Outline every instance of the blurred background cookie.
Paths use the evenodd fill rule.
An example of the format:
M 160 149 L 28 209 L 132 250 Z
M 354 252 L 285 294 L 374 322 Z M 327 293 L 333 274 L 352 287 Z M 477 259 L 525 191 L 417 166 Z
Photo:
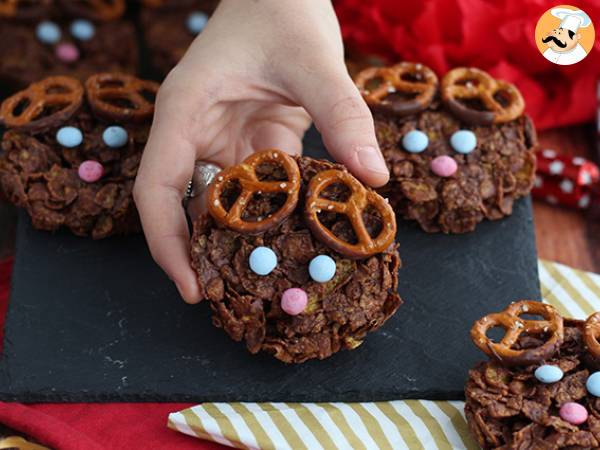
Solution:
M 216 8 L 219 0 L 142 0 L 142 9 L 140 17 L 142 32 L 149 54 L 150 61 L 154 69 L 164 76 L 176 65 L 194 39 L 204 28 L 210 16 Z
M 402 302 L 396 291 L 399 256 L 393 241 L 396 229 L 393 211 L 381 196 L 365 187 L 340 165 L 305 157 L 294 158 L 279 150 L 265 150 L 216 176 L 208 191 L 208 212 L 195 222 L 191 244 L 192 264 L 196 271 L 203 296 L 210 301 L 214 325 L 222 328 L 236 341 L 244 340 L 250 353 L 264 351 L 285 362 L 298 363 L 314 358 L 323 359 L 342 349 L 353 349 L 360 345 L 367 333 L 380 327 L 395 312 Z
M 509 83 L 494 79 L 486 73 L 477 69 L 458 68 L 451 71 L 442 79 L 441 86 L 432 70 L 419 63 L 401 63 L 391 67 L 367 68 L 355 76 L 355 81 L 374 115 L 377 137 L 391 174 L 390 182 L 379 191 L 389 199 L 396 213 L 407 219 L 416 220 L 426 232 L 462 233 L 473 231 L 478 223 L 485 219 L 496 220 L 511 214 L 514 201 L 529 194 L 534 181 L 535 163 L 534 149 L 537 141 L 533 124 L 523 112 L 524 102 L 518 90 Z
M 123 18 L 126 8 L 126 0 L 116 0 L 109 2 L 97 2 L 86 0 L 18 0 L 10 2 L 3 2 L 0 6 L 0 40 L 3 44 L 0 48 L 0 85 L 4 83 L 4 89 L 10 92 L 23 88 L 35 81 L 53 75 L 68 75 L 83 80 L 95 73 L 102 71 L 117 71 L 135 74 L 137 70 L 139 57 L 138 44 L 133 23 Z
M 136 232 L 140 230 L 139 219 L 131 195 L 135 177 L 150 127 L 158 84 L 122 74 L 101 73 L 88 78 L 84 85 L 76 78 L 62 76 L 50 77 L 33 84 L 4 101 L 0 107 L 0 119 L 7 130 L 4 135 L 0 157 L 0 185 L 7 199 L 28 211 L 35 228 L 54 231 L 65 225 L 76 235 L 103 238 L 110 235 Z

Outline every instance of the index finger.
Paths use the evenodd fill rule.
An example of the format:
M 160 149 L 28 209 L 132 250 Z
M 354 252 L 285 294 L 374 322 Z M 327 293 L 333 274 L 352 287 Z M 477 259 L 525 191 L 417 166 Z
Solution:
M 150 251 L 154 259 L 174 282 L 186 303 L 198 303 L 202 298 L 196 276 L 191 266 L 189 251 L 189 232 L 186 218 L 182 203 L 184 193 L 193 171 L 195 159 L 195 148 L 186 136 L 186 132 L 179 111 L 170 111 L 168 105 L 161 105 L 157 98 L 157 106 L 150 134 L 140 165 L 134 188 L 134 197 L 139 213 L 142 225 Z

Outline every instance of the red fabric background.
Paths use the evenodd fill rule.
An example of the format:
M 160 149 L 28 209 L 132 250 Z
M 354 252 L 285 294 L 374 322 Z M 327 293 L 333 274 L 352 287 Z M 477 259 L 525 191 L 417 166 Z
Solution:
M 166 427 L 168 414 L 190 406 L 192 404 L 172 403 L 165 404 L 155 403 L 66 404 L 39 404 L 27 405 L 0 402 L 0 423 L 33 437 L 44 444 L 58 450 L 127 450 L 140 449 L 217 450 L 227 448 L 216 444 L 200 440 L 172 431 Z M 3 322 L 8 302 L 12 260 L 0 262 L 0 334 L 3 327 Z
M 435 0 L 409 1 L 387 0 L 337 0 L 335 4 L 347 48 L 366 54 L 380 55 L 390 62 L 402 60 L 421 62 L 429 66 L 439 75 L 456 66 L 477 66 L 490 72 L 493 76 L 511 81 L 519 87 L 527 103 L 527 110 L 539 129 L 591 121 L 595 117 L 596 99 L 596 83 L 600 76 L 600 0 L 577 0 L 573 2 L 554 0 Z M 596 45 L 584 60 L 571 66 L 558 66 L 546 60 L 538 51 L 534 39 L 534 32 L 537 21 L 546 10 L 560 4 L 572 4 L 584 10 L 591 18 L 596 27 Z

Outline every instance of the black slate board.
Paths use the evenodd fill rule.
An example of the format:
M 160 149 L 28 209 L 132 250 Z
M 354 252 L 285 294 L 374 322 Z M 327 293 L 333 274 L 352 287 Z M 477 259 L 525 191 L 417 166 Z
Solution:
M 208 305 L 190 306 L 181 302 L 173 286 L 151 259 L 142 236 L 93 241 L 61 233 L 54 236 L 33 230 L 26 215 L 20 214 L 12 295 L 6 327 L 4 356 L 0 363 L 0 399 L 29 402 L 131 401 L 359 401 L 410 398 L 452 399 L 462 398 L 462 388 L 469 367 L 482 356 L 470 343 L 468 331 L 473 321 L 489 312 L 502 309 L 512 300 L 540 297 L 530 199 L 517 202 L 513 216 L 502 221 L 482 223 L 474 233 L 459 236 L 427 235 L 411 223 L 400 221 L 398 234 L 404 266 L 400 273 L 399 291 L 406 302 L 392 319 L 355 351 L 344 351 L 325 361 L 313 361 L 297 366 L 287 366 L 267 356 L 254 356 L 211 325 Z M 318 136 L 312 131 L 305 141 L 307 154 L 324 156 Z

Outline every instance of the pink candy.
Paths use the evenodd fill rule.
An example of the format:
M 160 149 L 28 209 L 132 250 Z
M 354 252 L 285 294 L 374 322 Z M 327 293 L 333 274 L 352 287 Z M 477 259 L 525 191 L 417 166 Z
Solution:
M 87 160 L 82 163 L 79 167 L 78 172 L 79 177 L 84 181 L 91 183 L 98 181 L 104 174 L 104 170 L 102 165 L 98 161 Z
M 431 170 L 437 175 L 441 177 L 450 177 L 456 172 L 458 167 L 456 161 L 450 156 L 443 155 L 435 158 L 431 161 Z
M 292 315 L 297 315 L 303 312 L 306 308 L 308 301 L 307 293 L 303 289 L 297 288 L 290 288 L 283 292 L 281 300 L 281 307 L 287 314 Z
M 567 402 L 560 408 L 559 413 L 560 417 L 567 422 L 572 424 L 577 425 L 584 423 L 588 418 L 588 413 L 585 407 L 578 403 L 572 402 Z
M 61 43 L 56 47 L 55 52 L 57 58 L 64 62 L 70 63 L 78 60 L 80 55 L 78 48 L 74 44 L 70 43 Z

